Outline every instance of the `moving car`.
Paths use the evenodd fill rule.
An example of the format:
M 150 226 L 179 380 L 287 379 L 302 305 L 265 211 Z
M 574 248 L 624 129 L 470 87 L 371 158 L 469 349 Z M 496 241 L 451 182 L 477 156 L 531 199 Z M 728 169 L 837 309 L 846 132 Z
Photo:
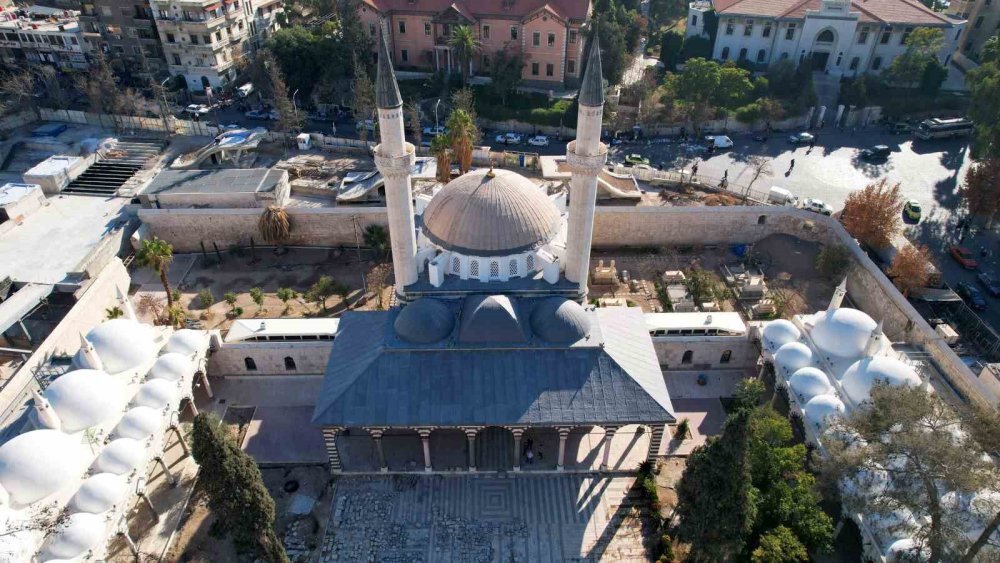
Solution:
M 922 210 L 920 203 L 915 200 L 908 200 L 904 205 L 903 210 L 904 214 L 907 218 L 917 222 L 919 222 L 921 218 Z
M 769 203 L 773 203 L 777 205 L 794 205 L 796 198 L 790 190 L 776 186 L 772 186 L 769 191 L 767 199 Z
M 974 257 L 973 253 L 969 250 L 963 247 L 956 245 L 952 245 L 949 249 L 951 256 L 965 268 L 968 269 L 974 269 L 978 268 L 978 263 Z
M 508 133 L 497 135 L 495 139 L 496 142 L 502 144 L 520 144 L 522 141 L 522 137 L 520 134 L 509 132 Z
M 193 115 L 206 115 L 210 112 L 210 108 L 202 104 L 190 104 L 184 108 L 183 112 Z
M 544 135 L 538 135 L 528 139 L 528 144 L 534 146 L 547 146 L 551 143 L 548 137 Z
M 795 145 L 802 144 L 807 144 L 815 140 L 815 136 L 807 132 L 801 132 L 792 135 L 788 137 L 788 142 Z
M 829 216 L 832 215 L 833 210 L 832 207 L 818 199 L 808 198 L 802 203 L 802 208 L 809 211 Z
M 992 275 L 985 272 L 977 274 L 977 279 L 979 282 L 989 294 L 995 297 L 1000 297 L 1000 281 Z
M 734 145 L 733 141 L 727 136 L 715 136 L 711 135 L 705 137 L 705 140 L 708 145 L 718 149 L 732 148 Z
M 876 145 L 869 148 L 863 149 L 860 153 L 861 159 L 872 161 L 887 159 L 891 153 L 891 149 L 886 145 Z
M 957 285 L 956 290 L 959 295 L 973 308 L 977 310 L 983 310 L 987 308 L 987 303 L 981 292 L 974 286 L 967 282 L 962 282 Z
M 649 159 L 641 156 L 641 155 L 636 153 L 632 153 L 627 155 L 624 160 L 626 165 L 633 165 L 640 164 L 649 165 L 650 163 Z
M 447 133 L 446 127 L 442 126 L 436 126 L 432 127 L 425 127 L 422 131 L 423 135 L 431 136 L 435 136 L 442 135 Z

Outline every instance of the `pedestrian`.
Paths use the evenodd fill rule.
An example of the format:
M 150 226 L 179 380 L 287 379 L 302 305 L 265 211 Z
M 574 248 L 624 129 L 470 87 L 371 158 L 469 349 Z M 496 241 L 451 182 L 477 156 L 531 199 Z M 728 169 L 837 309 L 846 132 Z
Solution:
M 794 170 L 795 162 L 795 158 L 791 159 L 790 164 L 789 170 L 790 172 L 793 168 Z
M 728 178 L 728 170 L 727 168 L 724 172 L 724 174 L 723 179 L 727 180 Z
M 815 145 L 815 139 L 809 141 L 809 151 L 813 150 L 813 149 Z
M 697 175 L 698 171 L 698 165 L 696 162 L 692 167 L 691 173 L 691 177 L 693 178 Z

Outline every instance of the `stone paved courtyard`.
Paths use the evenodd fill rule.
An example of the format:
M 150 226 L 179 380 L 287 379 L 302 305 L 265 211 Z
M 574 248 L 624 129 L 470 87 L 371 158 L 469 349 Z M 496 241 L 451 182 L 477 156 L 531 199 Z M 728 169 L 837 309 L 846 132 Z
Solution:
M 320 562 L 441 563 L 612 562 L 643 562 L 648 561 L 642 539 L 638 492 L 628 493 L 634 478 L 591 475 L 508 475 L 339 477 Z

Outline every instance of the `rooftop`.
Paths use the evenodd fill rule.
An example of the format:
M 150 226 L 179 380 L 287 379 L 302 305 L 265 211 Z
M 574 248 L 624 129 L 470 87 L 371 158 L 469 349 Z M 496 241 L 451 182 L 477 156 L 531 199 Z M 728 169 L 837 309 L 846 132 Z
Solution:
M 283 170 L 259 169 L 222 169 L 220 170 L 164 170 L 149 184 L 144 193 L 148 195 L 159 195 L 239 193 L 273 192 L 287 173 Z
M 308 337 L 327 336 L 331 337 L 336 334 L 340 319 L 330 318 L 315 318 L 311 319 L 299 318 L 286 318 L 277 319 L 271 318 L 266 320 L 246 319 L 237 319 L 230 328 L 225 338 L 225 343 L 252 340 L 267 340 L 271 339 L 290 340 L 307 340 L 318 339 Z
M 381 12 L 397 11 L 409 13 L 440 13 L 450 9 L 466 17 L 497 16 L 511 18 L 521 18 L 545 7 L 557 16 L 581 21 L 585 19 L 590 10 L 591 2 L 587 0 L 520 0 L 513 2 L 506 0 L 421 0 L 417 2 L 410 0 L 363 0 L 366 4 Z
M 853 0 L 850 11 L 860 13 L 860 20 L 866 22 L 897 24 L 915 24 L 940 26 L 953 24 L 952 20 L 941 14 L 934 12 L 916 0 L 891 0 L 865 1 Z M 721 15 L 745 15 L 792 19 L 803 19 L 808 11 L 816 11 L 821 9 L 823 0 L 715 0 L 714 4 L 717 12 Z

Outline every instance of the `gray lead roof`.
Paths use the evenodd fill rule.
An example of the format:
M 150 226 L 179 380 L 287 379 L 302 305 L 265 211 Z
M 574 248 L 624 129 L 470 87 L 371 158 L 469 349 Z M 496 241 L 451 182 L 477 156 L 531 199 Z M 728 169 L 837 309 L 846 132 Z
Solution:
M 397 82 L 392 65 L 385 34 L 383 32 L 379 41 L 380 45 L 377 69 L 377 76 L 375 88 L 376 100 L 376 106 L 380 109 L 388 109 L 400 107 L 402 102 Z
M 599 41 L 599 36 L 597 28 L 597 23 L 595 20 L 592 35 L 592 47 L 588 59 L 583 82 L 580 89 L 578 100 L 579 104 L 584 106 L 595 107 L 603 106 L 605 101 L 604 94 L 601 57 Z

